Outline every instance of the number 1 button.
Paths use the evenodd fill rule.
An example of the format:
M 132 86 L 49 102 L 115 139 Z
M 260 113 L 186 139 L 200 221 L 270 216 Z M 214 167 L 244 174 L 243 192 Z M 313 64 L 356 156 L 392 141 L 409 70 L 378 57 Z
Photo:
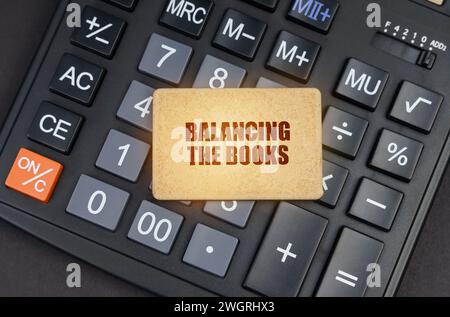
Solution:
M 96 165 L 99 168 L 132 182 L 136 182 L 138 178 L 147 157 L 150 147 L 148 144 L 115 130 L 111 130 L 97 160 Z

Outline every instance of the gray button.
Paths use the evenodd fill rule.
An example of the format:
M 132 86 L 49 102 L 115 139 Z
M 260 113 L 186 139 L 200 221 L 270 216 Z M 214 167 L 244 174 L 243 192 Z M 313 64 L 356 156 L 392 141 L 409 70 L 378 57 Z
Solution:
M 142 244 L 165 254 L 169 253 L 181 226 L 184 218 L 180 215 L 147 201 L 143 201 L 139 209 L 127 237 Z
M 231 236 L 201 224 L 198 224 L 195 229 L 183 258 L 183 261 L 191 265 L 221 277 L 225 276 L 239 240 Z
M 254 201 L 210 201 L 212 202 L 207 202 L 204 208 L 204 212 L 211 215 L 221 219 L 236 226 L 243 228 L 245 227 L 248 221 L 250 215 L 255 203 Z
M 115 130 L 111 130 L 97 160 L 96 165 L 99 168 L 130 181 L 136 182 L 150 149 L 149 145 L 141 141 Z
M 238 88 L 241 86 L 244 79 L 247 73 L 245 69 L 241 68 L 217 58 L 216 58 L 208 54 L 204 59 L 195 81 L 193 85 L 194 88 Z
M 260 77 L 257 83 L 256 88 L 285 88 L 286 86 L 271 80 L 264 77 Z
M 105 228 L 113 231 L 116 229 L 126 205 L 130 196 L 129 193 L 93 178 L 85 175 L 81 175 L 66 209 L 67 212 Z
M 180 83 L 191 58 L 193 51 L 191 47 L 154 33 L 151 36 L 144 54 L 139 66 L 139 70 L 144 73 L 149 75 L 176 85 Z
M 137 81 L 133 81 L 130 86 L 125 96 L 117 113 L 117 117 L 140 128 L 148 131 L 152 131 L 152 105 L 154 89 Z

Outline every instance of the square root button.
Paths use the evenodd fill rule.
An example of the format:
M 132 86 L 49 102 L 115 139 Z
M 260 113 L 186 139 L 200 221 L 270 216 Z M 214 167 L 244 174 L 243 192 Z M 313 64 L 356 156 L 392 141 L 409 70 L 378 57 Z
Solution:
M 184 262 L 220 277 L 225 277 L 227 271 L 235 251 L 238 244 L 238 239 L 226 234 L 201 224 L 198 224 L 195 229 L 183 258 Z

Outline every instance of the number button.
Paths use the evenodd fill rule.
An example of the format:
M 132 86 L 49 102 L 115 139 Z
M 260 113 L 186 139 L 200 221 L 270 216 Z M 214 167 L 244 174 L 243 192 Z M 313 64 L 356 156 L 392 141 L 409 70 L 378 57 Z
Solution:
M 109 172 L 132 182 L 136 182 L 138 178 L 148 154 L 150 147 L 148 144 L 115 130 L 111 130 L 97 160 L 96 165 L 99 168 Z
M 108 58 L 112 57 L 121 36 L 125 30 L 126 24 L 123 20 L 120 19 L 88 6 L 83 11 L 81 22 L 81 27 L 76 29 L 73 34 L 71 40 L 73 44 L 80 46 Z
M 241 86 L 244 79 L 246 75 L 246 70 L 209 55 L 207 55 L 204 59 L 198 74 L 195 81 L 193 85 L 194 88 L 213 88 L 217 89 L 222 88 L 238 88 Z
M 429 133 L 431 130 L 443 101 L 443 96 L 414 84 L 405 81 L 402 85 L 390 115 L 391 118 L 404 123 L 425 133 Z
M 83 121 L 83 117 L 48 102 L 43 102 L 40 106 L 38 111 L 31 125 L 27 135 L 31 139 L 68 155 L 74 143 Z
M 67 212 L 111 231 L 117 230 L 116 229 L 130 196 L 129 193 L 93 178 L 85 175 L 81 175 L 66 209 Z
M 381 135 L 375 152 L 370 162 L 370 166 L 377 169 L 394 176 L 396 176 L 405 181 L 410 181 L 412 178 L 423 149 L 423 144 L 419 142 L 395 133 L 388 130 L 384 130 Z
M 267 62 L 266 66 L 270 69 L 279 72 L 296 80 L 306 82 L 309 78 L 321 48 L 320 45 L 313 42 L 297 36 L 285 31 L 281 31 L 278 37 L 277 41 Z
M 190 47 L 155 33 L 151 35 L 151 36 L 144 54 L 139 66 L 140 71 L 146 74 L 167 82 L 171 84 L 177 85 L 181 82 L 194 50 Z
M 184 218 L 180 215 L 163 208 L 147 201 L 143 201 L 139 209 L 128 234 L 128 238 L 165 254 L 169 254 L 176 237 L 181 227 Z
M 256 85 L 256 88 L 284 88 L 287 87 L 279 83 L 264 77 L 260 77 Z
M 74 56 L 70 54 L 65 54 L 62 58 L 59 64 L 56 72 L 51 82 L 50 87 L 51 91 L 73 100 L 87 106 L 91 105 L 95 95 L 99 87 L 105 73 L 104 69 Z
M 154 89 L 137 81 L 133 81 L 130 86 L 125 96 L 117 113 L 117 117 L 121 119 L 147 131 L 152 131 L 152 113 L 151 109 L 152 105 Z
M 204 208 L 204 212 L 211 215 L 216 217 L 241 228 L 245 227 L 247 223 L 255 203 L 254 201 L 217 201 L 215 202 L 207 202 Z

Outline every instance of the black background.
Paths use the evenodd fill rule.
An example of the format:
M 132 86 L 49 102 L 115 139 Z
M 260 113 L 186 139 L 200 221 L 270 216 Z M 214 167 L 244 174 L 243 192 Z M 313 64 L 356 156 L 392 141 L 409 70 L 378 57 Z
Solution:
M 50 246 L 0 220 L 0 296 L 146 296 L 151 294 L 126 283 Z M 59 0 L 16 0 L 12 1 L 0 1 L 0 127 L 14 100 L 52 15 Z M 450 296 L 450 224 L 450 213 L 448 212 L 450 204 L 450 170 L 447 171 L 431 210 L 399 291 L 398 296 Z M 80 263 L 82 272 L 82 287 L 78 289 L 69 289 L 66 285 L 66 265 L 73 262 Z

